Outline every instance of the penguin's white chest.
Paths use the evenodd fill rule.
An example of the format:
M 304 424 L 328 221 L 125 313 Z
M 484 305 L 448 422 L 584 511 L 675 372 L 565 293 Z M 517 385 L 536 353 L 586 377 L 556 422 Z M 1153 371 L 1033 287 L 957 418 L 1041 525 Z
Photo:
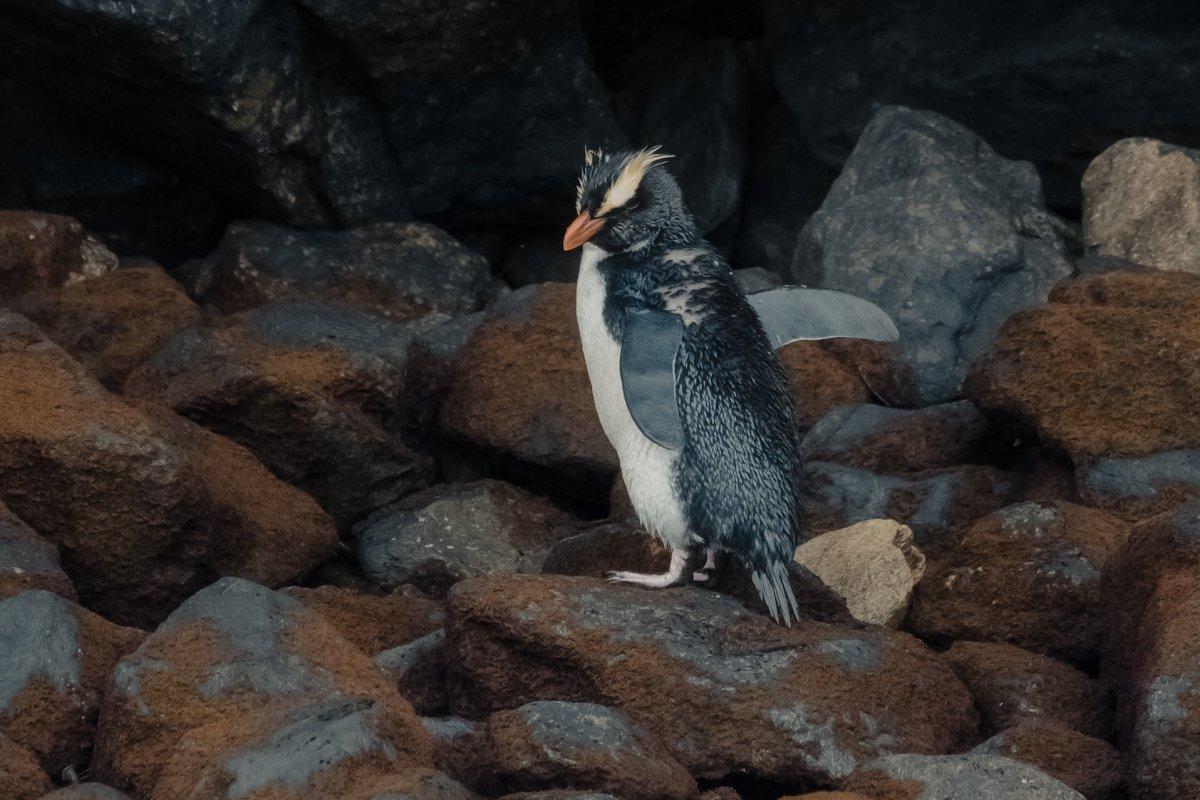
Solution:
M 603 312 L 606 296 L 605 281 L 597 266 L 608 254 L 594 245 L 586 244 L 583 248 L 576 294 L 577 319 L 596 409 L 603 429 L 619 456 L 622 474 L 633 506 L 643 525 L 672 548 L 682 549 L 694 539 L 689 533 L 674 478 L 678 453 L 660 446 L 645 436 L 636 425 L 625 402 L 620 373 L 621 344 L 609 332 L 604 323 Z

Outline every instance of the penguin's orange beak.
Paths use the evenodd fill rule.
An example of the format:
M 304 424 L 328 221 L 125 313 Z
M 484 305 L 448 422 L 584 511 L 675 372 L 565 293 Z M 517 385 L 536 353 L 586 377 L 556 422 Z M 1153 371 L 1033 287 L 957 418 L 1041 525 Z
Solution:
M 570 251 L 582 245 L 595 236 L 605 223 L 605 218 L 591 218 L 586 211 L 579 215 L 568 227 L 564 235 L 563 246 L 564 251 Z

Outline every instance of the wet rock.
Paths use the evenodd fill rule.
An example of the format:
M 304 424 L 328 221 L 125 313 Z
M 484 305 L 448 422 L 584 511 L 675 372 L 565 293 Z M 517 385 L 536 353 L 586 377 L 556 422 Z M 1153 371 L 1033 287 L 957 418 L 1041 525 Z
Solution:
M 440 628 L 405 644 L 380 652 L 374 659 L 376 664 L 395 684 L 401 696 L 408 700 L 420 715 L 435 715 L 445 713 L 448 707 L 445 686 L 444 630 Z
M 1200 508 L 1195 502 L 1137 524 L 1107 568 L 1102 588 L 1107 636 L 1103 672 L 1117 697 L 1117 723 L 1129 796 L 1141 800 L 1181 800 L 1200 794 L 1200 765 L 1196 744 L 1200 736 L 1200 629 Z
M 1111 734 L 1112 718 L 1102 689 L 1082 672 L 1062 662 L 1006 644 L 977 642 L 956 642 L 944 656 L 955 673 L 971 692 L 980 715 L 984 735 L 991 735 L 1026 722 L 1055 721 L 1089 736 L 1105 738 Z
M 1085 247 L 1099 255 L 1119 257 L 1159 269 L 1200 273 L 1200 205 L 1195 202 L 1195 187 L 1200 179 L 1200 151 L 1140 137 L 1121 140 L 1110 146 L 1093 161 L 1083 176 L 1083 219 Z
M 77 599 L 74 585 L 61 567 L 57 548 L 35 532 L 0 502 L 0 598 L 12 596 L 27 590 L 41 589 L 55 593 L 71 600 Z
M 442 605 L 415 592 L 400 590 L 388 595 L 374 595 L 336 586 L 322 586 L 315 588 L 290 587 L 282 591 L 325 619 L 348 641 L 367 655 L 374 655 L 391 648 L 406 644 L 439 629 L 444 622 L 445 615 Z
M 657 741 L 633 724 L 623 713 L 592 703 L 535 701 L 507 711 L 498 711 L 488 719 L 485 733 L 488 756 L 498 784 L 510 791 L 548 789 L 564 786 L 602 791 L 631 800 L 661 800 L 693 797 L 697 786 L 686 770 Z
M 39 766 L 37 761 L 31 753 L 0 733 L 0 792 L 3 796 L 12 800 L 38 800 L 53 788 L 49 779 Z
M 998 756 L 973 754 L 948 756 L 906 754 L 887 756 L 864 766 L 860 772 L 842 783 L 845 788 L 873 797 L 888 797 L 947 800 L 1082 800 L 1083 796 L 1066 785 L 1026 763 Z
M 21 316 L 0 313 L 0 499 L 57 548 L 84 604 L 121 623 L 151 624 L 163 617 L 185 597 L 220 574 L 239 574 L 274 586 L 294 581 L 330 555 L 337 539 L 331 521 L 310 498 L 274 479 L 248 451 L 160 408 L 126 403 L 103 390 L 81 367 Z
M 990 354 L 976 366 L 966 384 L 966 394 L 986 413 L 1010 420 L 1035 431 L 1042 441 L 1066 451 L 1078 465 L 1103 457 L 1139 457 L 1172 450 L 1200 449 L 1200 407 L 1193 401 L 1200 389 L 1200 334 L 1191 323 L 1200 311 L 1200 277 L 1179 273 L 1116 271 L 1083 276 L 1056 287 L 1047 306 L 1015 315 L 1007 322 Z
M 522 288 L 496 302 L 457 356 L 449 392 L 439 414 L 439 429 L 451 440 L 469 446 L 490 459 L 502 473 L 519 478 L 521 483 L 543 487 L 603 505 L 619 465 L 617 457 L 600 426 L 583 357 L 574 310 L 574 286 L 567 284 L 544 284 Z
M 224 578 L 188 599 L 132 654 L 117 664 L 101 715 L 96 756 L 98 776 L 139 796 L 150 796 L 164 770 L 193 776 L 232 743 L 233 735 L 246 734 L 261 742 L 281 729 L 275 716 L 323 702 L 377 701 L 389 719 L 404 727 L 412 749 L 397 751 L 420 753 L 419 721 L 368 657 L 340 636 L 329 623 L 295 599 L 242 579 Z M 196 733 L 191 747 L 179 741 L 190 732 Z M 254 725 L 247 721 L 260 714 Z
M 88 782 L 76 784 L 60 789 L 42 797 L 41 800 L 130 800 L 129 796 L 104 784 Z
M 846 291 L 874 301 L 891 314 L 900 331 L 899 357 L 913 372 L 921 404 L 941 402 L 956 396 L 971 364 L 988 351 L 1002 322 L 1013 312 L 1043 303 L 1052 285 L 1072 272 L 1054 221 L 1043 207 L 1040 182 L 1031 164 L 1001 159 L 982 139 L 960 125 L 939 115 L 892 105 L 879 110 L 867 126 L 821 208 L 808 220 L 799 236 L 791 272 L 793 280 L 803 283 L 806 275 L 818 276 L 821 287 Z
M 117 257 L 90 234 L 74 219 L 58 215 L 23 211 L 0 211 L 0 303 L 7 304 L 26 292 L 59 287 L 105 274 L 117 267 Z
M 603 577 L 609 572 L 620 570 L 655 574 L 665 572 L 670 562 L 670 551 L 662 542 L 635 523 L 613 523 L 595 527 L 561 540 L 552 547 L 543 564 L 542 572 L 550 574 Z
M 805 436 L 802 442 L 802 452 L 806 461 L 826 461 L 891 474 L 952 467 L 974 459 L 987 432 L 987 424 L 981 413 L 967 400 L 915 410 L 900 409 L 868 404 L 847 405 L 835 409 L 822 418 Z
M 904 619 L 914 587 L 924 574 L 925 557 L 913 544 L 912 530 L 891 520 L 869 520 L 844 529 L 823 534 L 801 544 L 796 551 L 795 560 L 810 570 L 823 582 L 846 600 L 848 608 L 855 620 L 896 629 Z
M 95 723 L 109 674 L 119 659 L 137 647 L 143 637 L 142 631 L 119 627 L 57 595 L 35 589 L 0 601 L 0 732 L 31 751 L 49 774 L 60 774 L 65 767 L 86 765 L 95 733 Z
M 162 402 L 180 414 L 251 449 L 275 475 L 312 495 L 344 530 L 370 512 L 425 487 L 432 476 L 431 458 L 415 450 L 420 430 L 433 414 L 414 371 L 417 330 L 367 313 L 311 303 L 277 303 L 227 318 L 214 328 L 190 329 L 179 334 L 128 379 L 126 395 Z
M 960 639 L 1005 642 L 1070 661 L 1085 662 L 1097 657 L 1107 627 L 1101 617 L 1101 575 L 1128 532 L 1124 522 L 1106 513 L 1060 501 L 1018 503 L 982 518 L 971 527 L 955 550 L 929 564 L 925 579 L 917 587 L 908 619 L 908 629 L 934 643 Z
M 936 657 L 912 638 L 880 629 L 862 630 L 801 620 L 789 630 L 743 608 L 734 600 L 712 592 L 687 588 L 652 592 L 586 578 L 547 576 L 497 576 L 460 583 L 450 594 L 446 645 L 452 710 L 476 717 L 536 700 L 604 702 L 656 737 L 698 779 L 716 780 L 734 773 L 762 780 L 786 782 L 840 778 L 868 759 L 893 751 L 946 752 L 972 739 L 977 722 L 968 695 Z
M 1076 483 L 1081 501 L 1127 517 L 1143 518 L 1164 512 L 1200 497 L 1200 450 L 1174 450 L 1138 458 L 1130 457 L 1099 458 L 1081 465 L 1076 472 Z
M 107 388 L 118 392 L 131 371 L 156 353 L 173 335 L 186 328 L 203 324 L 203 314 L 188 298 L 179 284 L 158 267 L 132 267 L 115 270 L 101 276 L 73 282 L 64 286 L 30 292 L 21 297 L 13 306 L 41 327 L 49 337 L 82 363 Z
M 1120 754 L 1106 742 L 1081 733 L 1053 720 L 1032 720 L 1018 724 L 995 735 L 974 749 L 973 754 L 1005 757 L 1030 764 L 1075 790 L 1089 800 L 1116 800 L 1121 783 Z
M 476 311 L 495 294 L 487 261 L 435 226 L 422 223 L 378 223 L 344 231 L 302 231 L 262 222 L 241 222 L 230 226 L 214 253 L 186 265 L 180 270 L 192 296 L 229 314 L 280 300 L 310 301 L 365 311 L 399 319 L 414 318 L 433 311 L 453 315 Z
M 491 480 L 464 484 L 444 484 L 412 496 L 364 521 L 356 530 L 359 563 L 370 579 L 387 588 L 410 584 L 440 597 L 459 580 L 495 572 L 539 572 L 550 548 L 571 530 L 572 518 L 544 500 L 508 484 Z

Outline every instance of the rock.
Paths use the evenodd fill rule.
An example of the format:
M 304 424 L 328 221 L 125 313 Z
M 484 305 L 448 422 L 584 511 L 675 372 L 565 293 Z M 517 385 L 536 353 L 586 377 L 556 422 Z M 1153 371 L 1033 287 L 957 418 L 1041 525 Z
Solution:
M 1115 271 L 1083 276 L 1056 287 L 1047 306 L 1015 315 L 1005 325 L 991 353 L 975 367 L 966 384 L 966 394 L 986 413 L 1004 418 L 1036 432 L 1043 442 L 1066 451 L 1078 466 L 1096 458 L 1124 456 L 1137 457 L 1181 449 L 1200 449 L 1200 410 L 1194 400 L 1200 390 L 1200 334 L 1191 323 L 1200 311 L 1200 277 L 1179 273 Z M 1114 406 L 1112 397 L 1121 397 L 1119 406 Z
M 828 586 L 846 599 L 848 609 L 855 619 L 870 624 L 896 628 L 904 619 L 914 587 L 924 574 L 925 557 L 913 544 L 912 530 L 890 520 L 879 519 L 862 522 L 848 528 L 823 534 L 801 544 L 796 550 L 795 561 L 810 570 Z
M 522 288 L 496 302 L 456 358 L 449 392 L 439 414 L 440 431 L 453 441 L 473 447 L 506 474 L 520 478 L 519 482 L 585 498 L 597 505 L 603 505 L 619 465 L 617 456 L 600 427 L 584 362 L 574 310 L 574 286 L 569 284 L 544 284 Z
M 89 782 L 71 785 L 52 792 L 42 797 L 41 800 L 131 800 L 127 795 L 103 784 Z
M 790 344 L 779 350 L 779 356 L 788 376 L 796 406 L 798 424 L 802 430 L 810 428 L 830 412 L 842 406 L 869 402 L 872 398 L 870 390 L 853 366 L 843 362 L 824 348 L 820 342 L 807 341 Z
M 21 211 L 0 211 L 0 304 L 7 304 L 26 292 L 60 287 L 106 274 L 117 266 L 117 257 L 90 234 L 74 219 L 58 215 Z
M 331 522 L 310 498 L 274 479 L 249 452 L 156 406 L 129 404 L 105 392 L 84 370 L 21 316 L 0 313 L 0 498 L 39 533 L 58 546 L 65 570 L 72 576 L 83 604 L 120 623 L 150 624 L 162 618 L 184 598 L 219 574 L 238 574 L 275 586 L 295 581 L 331 554 L 337 539 Z
M 693 778 L 660 743 L 632 723 L 623 713 L 594 703 L 535 701 L 511 710 L 497 712 L 488 718 L 485 735 L 487 752 L 496 782 L 508 791 L 548 789 L 564 786 L 605 792 L 630 800 L 692 799 L 698 789 Z
M 552 545 L 571 531 L 572 519 L 547 501 L 500 481 L 487 480 L 466 484 L 444 484 L 412 496 L 364 521 L 357 529 L 359 563 L 369 578 L 386 588 L 409 584 L 441 597 L 456 581 L 496 572 L 539 572 Z
M 438 228 L 424 223 L 378 223 L 344 231 L 301 231 L 263 222 L 241 222 L 230 226 L 214 253 L 184 266 L 182 272 L 191 295 L 229 314 L 280 300 L 308 301 L 365 311 L 399 319 L 414 318 L 433 311 L 453 315 L 476 311 L 495 294 L 487 261 Z
M 1159 269 L 1200 273 L 1200 206 L 1195 197 L 1195 187 L 1200 180 L 1200 151 L 1171 145 L 1154 139 L 1139 137 L 1120 140 L 1104 150 L 1089 166 L 1082 180 L 1084 240 L 1089 251 L 1102 255 L 1119 257 Z
M 20 63 L 21 77 L 90 121 L 103 118 L 107 130 L 121 142 L 211 186 L 230 207 L 251 209 L 259 216 L 309 227 L 347 226 L 371 219 L 405 219 L 409 212 L 396 158 L 384 137 L 380 117 L 366 93 L 358 69 L 327 32 L 309 23 L 299 9 L 265 0 L 246 0 L 216 14 L 183 0 L 141 5 L 116 5 L 97 1 L 22 2 L 6 7 L 0 22 L 4 50 Z
M 434 743 L 434 766 L 470 787 L 479 789 L 493 780 L 483 750 L 481 726 L 473 721 L 455 717 L 423 717 L 422 724 Z
M 1138 458 L 1132 457 L 1099 458 L 1080 465 L 1076 473 L 1076 481 L 1080 498 L 1084 503 L 1102 508 L 1127 517 L 1144 518 L 1166 511 L 1200 497 L 1200 450 L 1173 450 Z
M 610 794 L 602 792 L 563 790 L 551 790 L 536 792 L 520 792 L 503 796 L 500 800 L 621 800 Z
M 354 791 L 346 800 L 478 800 L 477 796 L 445 774 L 428 768 L 416 768 L 407 770 L 400 774 L 391 774 L 355 784 Z
M 514 242 L 507 248 L 499 262 L 497 273 L 509 286 L 516 288 L 547 282 L 575 282 L 579 271 L 580 257 L 577 251 L 563 251 L 562 244 L 563 232 L 558 227 L 544 231 L 522 231 Z
M 144 635 L 138 630 L 119 627 L 57 595 L 41 590 L 34 590 L 0 601 L 0 714 L 0 732 L 32 752 L 49 774 L 60 774 L 67 766 L 87 764 L 95 732 L 95 721 L 109 676 L 117 661 L 137 647 Z
M 889 105 L 875 113 L 821 208 L 808 220 L 799 236 L 790 274 L 795 281 L 804 283 L 809 275 L 824 288 L 843 290 L 876 302 L 894 318 L 900 331 L 899 358 L 912 370 L 921 405 L 943 402 L 956 396 L 972 362 L 986 354 L 1002 322 L 1014 312 L 1041 304 L 1054 283 L 1072 272 L 1055 222 L 1042 206 L 1041 184 L 1031 164 L 1002 159 L 976 134 L 938 114 Z
M 299 709 L 326 702 L 368 701 L 404 730 L 409 753 L 429 752 L 415 715 L 369 658 L 343 639 L 329 623 L 295 599 L 245 580 L 225 577 L 185 601 L 136 651 L 117 664 L 101 715 L 96 751 L 97 776 L 138 796 L 150 796 L 164 770 L 193 776 L 227 747 L 257 741 L 280 730 L 277 714 L 305 716 Z M 190 745 L 179 740 L 190 732 L 195 734 Z M 233 737 L 244 734 L 251 738 L 233 742 Z M 197 760 L 190 762 L 189 747 Z
M 891 474 L 952 467 L 975 459 L 987 432 L 987 423 L 978 410 L 967 400 L 915 410 L 908 410 L 868 404 L 849 405 L 836 408 L 822 418 L 805 436 L 802 442 L 802 453 L 806 461 L 826 461 Z
M 1062 783 L 1026 763 L 998 756 L 973 754 L 946 756 L 907 754 L 887 756 L 864 766 L 860 772 L 843 782 L 844 788 L 873 797 L 951 800 L 1082 800 L 1083 796 Z
M 38 535 L 0 502 L 0 599 L 19 594 L 25 590 L 40 589 L 58 594 L 70 600 L 77 599 L 74 585 L 61 567 L 58 551 L 54 545 Z
M 2 734 L 0 734 L 0 792 L 10 800 L 36 800 L 42 797 L 54 787 L 32 754 Z
M 345 588 L 321 586 L 316 588 L 290 587 L 282 591 L 322 617 L 338 631 L 340 635 L 367 655 L 374 655 L 388 649 L 409 643 L 441 628 L 446 615 L 441 604 L 410 591 L 398 591 L 388 595 L 372 595 Z
M 1055 720 L 1030 720 L 998 733 L 974 749 L 971 753 L 979 755 L 1001 756 L 1030 764 L 1049 776 L 1062 782 L 1089 800 L 1116 800 L 1121 782 L 1120 755 L 1109 743 L 1080 733 Z
M 417 332 L 410 326 L 393 323 L 371 314 L 309 303 L 277 303 L 224 319 L 217 327 L 183 331 L 128 379 L 126 395 L 162 402 L 180 414 L 249 448 L 275 475 L 312 495 L 334 518 L 342 530 L 377 509 L 425 487 L 432 476 L 431 458 L 415 450 L 423 425 L 433 414 L 415 367 Z
M 549 574 L 601 577 L 612 571 L 621 570 L 644 573 L 661 573 L 666 571 L 670 560 L 670 551 L 661 541 L 636 524 L 614 523 L 595 527 L 565 538 L 554 544 L 543 563 L 542 572 Z
M 51 339 L 77 359 L 107 388 L 118 392 L 131 371 L 156 353 L 173 335 L 186 328 L 203 324 L 203 315 L 174 280 L 158 267 L 120 268 L 103 275 L 25 294 L 14 304 L 15 308 L 40 326 Z
M 1111 735 L 1112 717 L 1101 688 L 1082 672 L 1062 662 L 1006 644 L 961 641 L 955 643 L 944 656 L 955 673 L 971 692 L 982 721 L 982 732 L 988 736 L 1028 722 L 1053 721 L 1093 737 L 1105 738 Z
M 686 588 L 652 592 L 587 578 L 548 576 L 495 576 L 459 583 L 448 597 L 447 658 L 452 711 L 473 717 L 539 700 L 605 703 L 657 738 L 699 780 L 718 780 L 730 774 L 779 783 L 840 778 L 864 761 L 892 751 L 943 752 L 962 746 L 973 737 L 977 721 L 967 693 L 935 656 L 910 637 L 880 629 L 857 629 L 799 620 L 790 630 L 744 609 L 734 600 L 709 591 Z
M 762 267 L 751 267 L 740 269 L 734 269 L 733 273 L 739 287 L 744 294 L 751 294 L 781 287 L 783 282 L 779 275 Z
M 975 522 L 955 550 L 929 564 L 925 580 L 916 588 L 907 628 L 928 641 L 942 643 L 959 639 L 1004 642 L 1069 661 L 1085 663 L 1098 655 L 1106 630 L 1101 615 L 1101 575 L 1128 532 L 1123 522 L 1107 513 L 1060 501 L 1016 503 Z
M 898 476 L 881 474 L 827 462 L 811 462 L 805 465 L 805 529 L 816 534 L 846 527 L 865 520 L 881 518 L 893 519 L 911 528 L 917 544 L 928 552 L 951 545 L 973 521 L 1005 505 L 1017 489 L 1016 476 L 993 467 L 970 465 Z
M 1194 502 L 1137 524 L 1109 565 L 1102 584 L 1104 622 L 1108 632 L 1102 673 L 1117 697 L 1117 726 L 1124 760 L 1126 783 L 1130 798 L 1138 800 L 1182 800 L 1200 794 L 1200 765 L 1196 744 L 1200 736 L 1200 716 L 1195 711 L 1200 700 L 1200 554 L 1200 505 Z
M 779 800 L 872 800 L 864 795 L 856 793 L 834 791 L 824 792 L 826 791 L 806 793 L 802 795 L 786 795 Z
M 440 628 L 406 644 L 397 646 L 379 653 L 374 660 L 379 669 L 394 681 L 401 696 L 408 700 L 420 715 L 435 715 L 445 713 L 448 707 L 445 686 L 444 630 Z

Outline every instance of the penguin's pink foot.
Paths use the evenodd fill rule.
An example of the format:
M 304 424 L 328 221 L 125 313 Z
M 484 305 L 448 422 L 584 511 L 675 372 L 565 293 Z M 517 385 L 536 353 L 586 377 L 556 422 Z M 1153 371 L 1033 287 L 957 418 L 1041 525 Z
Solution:
M 672 550 L 671 561 L 667 572 L 660 574 L 647 574 L 621 571 L 607 572 L 606 579 L 611 583 L 626 583 L 642 586 L 646 588 L 659 589 L 685 584 L 684 576 L 687 570 L 689 552 L 685 550 Z

